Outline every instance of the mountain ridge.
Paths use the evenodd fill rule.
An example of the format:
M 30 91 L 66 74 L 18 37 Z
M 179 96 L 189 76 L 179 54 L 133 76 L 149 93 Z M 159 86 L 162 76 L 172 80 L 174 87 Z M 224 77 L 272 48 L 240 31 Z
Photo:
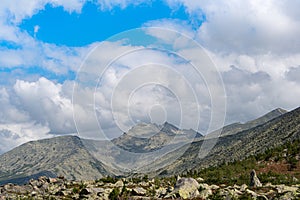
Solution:
M 96 179 L 97 178 L 101 178 L 101 174 L 105 175 L 110 174 L 104 168 L 102 163 L 94 158 L 85 148 L 80 138 L 76 136 L 64 136 L 34 141 L 23 144 L 16 148 L 0 156 L 0 183 L 6 180 L 12 180 L 18 178 L 21 183 L 23 178 L 26 179 L 31 176 L 42 172 L 46 172 L 57 176 L 62 175 L 71 180 L 90 178 Z
M 221 136 L 218 141 L 216 146 L 204 160 L 197 158 L 199 148 L 205 140 L 205 137 L 187 138 L 192 140 L 190 147 L 182 146 L 178 145 L 177 149 L 172 150 L 172 145 L 179 144 L 182 138 L 190 134 L 187 130 L 181 130 L 175 126 L 167 122 L 161 126 L 157 125 L 159 132 L 155 134 L 143 132 L 141 139 L 136 137 L 138 135 L 125 133 L 118 138 L 108 142 L 104 141 L 95 141 L 83 139 L 76 136 L 65 136 L 29 142 L 22 145 L 4 154 L 0 155 L 0 184 L 5 181 L 18 179 L 19 181 L 43 172 L 47 173 L 54 176 L 63 175 L 69 179 L 79 180 L 82 179 L 94 179 L 109 175 L 128 176 L 132 175 L 130 171 L 124 172 L 122 168 L 134 164 L 139 173 L 144 172 L 154 176 L 159 175 L 170 175 L 180 173 L 185 170 L 195 169 L 200 167 L 208 167 L 208 164 L 215 164 L 232 161 L 230 153 L 234 155 L 232 159 L 240 159 L 249 155 L 244 151 L 250 151 L 251 145 L 246 145 L 247 141 L 252 145 L 251 140 L 255 141 L 254 136 L 261 137 L 263 142 L 267 139 L 262 137 L 266 128 L 275 124 L 277 129 L 281 128 L 277 123 L 284 124 L 287 117 L 292 123 L 296 123 L 295 127 L 300 129 L 297 124 L 300 117 L 299 108 L 287 113 L 281 109 L 276 109 L 250 122 L 252 126 L 245 126 L 250 128 L 233 133 Z M 144 163 L 140 160 L 127 157 L 127 151 L 141 153 L 152 153 L 166 146 L 171 149 L 158 159 L 152 156 L 146 157 L 143 159 L 149 159 L 150 163 Z M 175 157 L 182 153 L 182 156 L 173 163 Z M 276 138 L 280 140 L 289 141 L 281 136 Z M 287 130 L 292 130 L 292 127 L 281 126 Z M 190 135 L 197 136 L 198 132 L 194 131 Z M 273 139 L 265 142 L 270 146 L 270 141 L 276 141 Z M 161 168 L 155 168 L 155 164 L 160 164 Z M 178 140 L 170 141 L 175 135 Z M 107 152 L 101 152 L 101 148 L 107 149 Z M 294 119 L 285 116 L 293 115 Z M 216 155 L 222 155 L 223 157 L 216 157 Z M 261 135 L 254 132 L 262 132 Z M 241 144 L 246 146 L 244 150 Z M 258 152 L 263 151 L 261 147 Z M 258 126 L 253 127 L 253 123 Z M 126 154 L 121 154 L 123 150 Z
M 248 157 L 248 156 L 261 153 L 266 150 L 277 146 L 300 138 L 300 107 L 299 107 L 267 122 L 261 125 L 236 133 L 236 134 L 220 137 L 214 147 L 204 159 L 199 159 L 198 156 L 203 140 L 194 142 L 191 145 L 181 158 L 177 160 L 168 167 L 159 170 L 158 173 L 168 174 L 168 171 L 179 173 L 185 170 L 195 170 L 212 166 L 215 166 L 220 164 L 237 160 L 241 160 Z M 284 135 L 288 132 L 288 136 Z

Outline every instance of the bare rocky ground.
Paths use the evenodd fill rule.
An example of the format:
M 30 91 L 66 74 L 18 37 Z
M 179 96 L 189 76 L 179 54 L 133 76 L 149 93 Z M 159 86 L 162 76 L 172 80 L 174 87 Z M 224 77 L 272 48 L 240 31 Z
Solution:
M 291 199 L 300 199 L 300 184 L 288 186 L 284 185 L 261 184 L 256 176 L 255 172 L 251 171 L 251 178 L 253 179 L 248 181 L 251 186 L 245 184 L 241 185 L 209 185 L 200 177 L 195 179 L 191 178 L 182 178 L 178 177 L 177 180 L 173 180 L 165 178 L 161 179 L 144 180 L 140 179 L 140 181 L 130 179 L 120 179 L 106 178 L 94 181 L 68 181 L 62 177 L 54 178 L 50 178 L 43 176 L 35 180 L 30 180 L 28 184 L 22 185 L 7 184 L 0 187 L 0 199 L 86 199 L 224 199 L 228 200 L 233 199 L 261 199 L 265 200 L 272 199 L 284 200 Z

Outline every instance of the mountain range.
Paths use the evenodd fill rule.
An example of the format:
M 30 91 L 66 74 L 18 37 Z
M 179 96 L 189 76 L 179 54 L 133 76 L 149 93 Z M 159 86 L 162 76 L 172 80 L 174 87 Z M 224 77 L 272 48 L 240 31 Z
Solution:
M 10 151 L 0 155 L 0 185 L 10 182 L 15 183 L 23 183 L 32 178 L 43 175 L 51 177 L 62 176 L 72 180 L 85 180 L 98 179 L 104 176 L 132 176 L 142 174 L 147 174 L 150 176 L 167 176 L 182 173 L 188 170 L 197 170 L 211 166 L 219 165 L 223 163 L 244 159 L 251 155 L 254 155 L 275 147 L 300 138 L 300 108 L 288 112 L 282 109 L 278 108 L 257 119 L 244 123 L 236 123 L 225 126 L 221 131 L 220 137 L 216 138 L 201 134 L 193 130 L 182 130 L 175 126 L 167 122 L 161 125 L 142 123 L 132 128 L 126 133 L 110 141 L 102 141 L 82 139 L 76 136 L 64 136 L 29 142 L 22 145 Z M 204 152 L 206 156 L 201 156 Z

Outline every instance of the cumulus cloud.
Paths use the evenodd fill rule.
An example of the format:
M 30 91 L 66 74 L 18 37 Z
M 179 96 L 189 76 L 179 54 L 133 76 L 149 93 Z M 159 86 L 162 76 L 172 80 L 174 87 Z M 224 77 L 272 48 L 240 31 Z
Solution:
M 48 126 L 52 133 L 56 134 L 73 133 L 75 132 L 73 121 L 72 104 L 70 98 L 66 98 L 61 92 L 62 88 L 61 84 L 56 84 L 44 78 L 40 78 L 37 82 L 26 82 L 18 79 L 14 87 L 15 94 L 19 97 L 20 104 L 22 104 L 22 108 L 29 114 L 31 119 L 44 126 Z
M 300 66 L 296 67 L 293 67 L 288 70 L 285 75 L 286 75 L 286 78 L 291 81 L 298 83 L 300 83 Z
M 3 0 L 1 3 L 0 10 L 0 14 L 7 23 L 20 23 L 23 19 L 28 18 L 29 18 L 35 14 L 40 10 L 44 9 L 45 5 L 49 4 L 54 7 L 62 6 L 66 11 L 71 12 L 80 12 L 83 6 L 86 1 L 78 0 L 64 0 L 60 1 L 52 0 L 33 0 L 29 2 L 25 0 L 19 0 L 18 2 L 7 0 Z
M 140 121 L 151 122 L 159 122 L 152 118 L 148 115 L 153 107 L 159 105 L 167 111 L 167 119 L 168 121 L 184 128 L 191 128 L 198 129 L 199 127 L 194 125 L 197 121 L 199 112 L 198 109 L 202 109 L 197 99 L 197 94 L 202 95 L 199 99 L 205 104 L 209 104 L 210 100 L 203 96 L 210 96 L 207 89 L 199 93 L 191 86 L 194 84 L 203 85 L 205 89 L 205 84 L 193 67 L 188 61 L 178 56 L 167 51 L 161 51 L 155 50 L 151 44 L 149 48 L 140 46 L 134 46 L 123 44 L 119 42 L 106 42 L 101 44 L 91 53 L 79 72 L 73 98 L 74 104 L 83 106 L 75 108 L 74 115 L 80 134 L 90 135 L 92 130 L 87 131 L 86 122 L 82 123 L 77 117 L 85 116 L 84 111 L 80 109 L 84 107 L 85 111 L 96 112 L 97 119 L 90 119 L 89 122 L 94 122 L 98 121 L 104 132 L 108 129 L 119 128 L 114 134 L 114 136 L 129 129 Z M 89 125 L 90 129 L 98 130 L 95 125 Z M 114 51 L 107 51 L 112 48 Z M 114 61 L 109 64 L 112 59 Z
M 5 141 L 10 140 L 17 140 L 13 143 L 7 143 L 13 146 L 30 140 L 34 140 L 47 137 L 54 135 L 71 134 L 76 132 L 73 119 L 73 114 L 71 98 L 68 94 L 63 92 L 63 87 L 61 84 L 57 84 L 45 78 L 41 78 L 34 82 L 29 82 L 21 80 L 17 80 L 15 84 L 12 88 L 1 88 L 0 93 L 0 104 L 3 106 L 0 113 L 0 133 L 2 133 L 1 137 L 6 137 Z M 8 148 L 1 146 L 2 150 Z M 70 91 L 72 88 L 68 88 Z
M 295 12 L 298 2 L 286 1 L 279 2 L 271 0 L 263 2 L 257 1 L 191 1 L 180 0 L 176 1 L 168 1 L 170 6 L 183 5 L 190 14 L 196 13 L 200 13 L 205 16 L 205 20 L 201 26 L 196 29 L 198 35 L 195 38 L 205 49 L 216 65 L 223 78 L 226 89 L 228 103 L 227 110 L 227 121 L 232 122 L 240 120 L 245 121 L 263 114 L 277 107 L 282 107 L 286 109 L 293 109 L 300 105 L 293 100 L 300 98 L 298 93 L 299 89 L 298 80 L 300 76 L 299 70 L 295 66 L 299 66 L 300 61 L 299 54 L 300 40 L 298 36 L 300 32 L 299 12 Z M 158 27 L 160 22 L 162 27 L 173 27 L 164 21 L 159 20 L 155 23 Z
M 300 5 L 298 1 L 286 0 L 280 2 L 273 0 L 263 1 L 243 1 L 165 0 L 172 9 L 184 6 L 192 19 L 188 22 L 178 20 L 162 19 L 145 23 L 144 27 L 161 27 L 175 30 L 174 34 L 158 29 L 148 29 L 147 34 L 165 43 L 161 48 L 176 50 L 177 55 L 149 48 L 145 51 L 144 44 L 133 46 L 125 40 L 113 42 L 101 42 L 101 49 L 94 49 L 100 43 L 95 43 L 85 47 L 71 47 L 49 44 L 36 40 L 17 26 L 25 19 L 30 18 L 48 5 L 55 7 L 62 6 L 65 11 L 80 13 L 86 1 L 82 0 L 60 1 L 48 0 L 18 1 L 17 5 L 14 1 L 4 0 L 0 6 L 0 40 L 9 43 L 13 48 L 1 47 L 0 56 L 0 65 L 2 69 L 11 69 L 19 67 L 21 71 L 5 72 L 1 73 L 0 102 L 3 108 L 0 113 L 0 153 L 29 140 L 60 134 L 78 133 L 83 136 L 97 138 L 105 138 L 100 129 L 107 133 L 107 137 L 114 137 L 127 130 L 133 125 L 141 121 L 161 122 L 162 118 L 153 118 L 151 110 L 158 107 L 166 112 L 167 120 L 179 126 L 180 104 L 178 97 L 186 97 L 187 101 L 185 118 L 192 124 L 186 123 L 182 128 L 189 128 L 194 125 L 195 114 L 193 110 L 197 107 L 200 113 L 200 130 L 208 130 L 207 123 L 211 116 L 211 96 L 220 94 L 216 85 L 222 83 L 211 79 L 211 73 L 216 72 L 221 76 L 226 90 L 227 106 L 226 123 L 250 120 L 277 107 L 292 109 L 299 106 L 300 90 L 299 76 L 300 50 L 300 15 L 297 9 Z M 21 68 L 37 67 L 57 75 L 79 71 L 76 81 L 66 80 L 59 83 L 55 78 L 47 78 L 42 75 L 25 75 Z M 203 64 L 204 53 L 196 50 L 186 38 L 177 33 L 182 33 L 193 39 L 205 48 L 204 51 L 216 65 L 215 69 L 203 68 L 200 75 L 190 65 L 190 60 Z M 115 1 L 98 0 L 96 2 L 102 10 L 111 10 L 116 7 L 124 9 L 129 5 L 152 4 L 148 1 L 114 0 Z M 196 104 L 191 103 L 193 96 L 187 94 L 191 85 L 198 99 Z M 194 17 L 205 21 L 197 28 L 192 22 Z M 89 59 L 78 69 L 84 57 L 92 48 L 95 52 L 89 53 Z M 142 76 L 148 82 L 144 85 L 139 82 Z M 144 67 L 139 76 L 135 74 L 140 67 Z M 39 29 L 37 25 L 34 30 L 35 35 Z M 161 70 L 154 70 L 159 65 Z M 212 81 L 208 84 L 212 88 L 208 88 L 207 81 Z M 76 90 L 73 95 L 73 84 Z M 110 62 L 118 57 L 114 63 Z M 151 78 L 156 81 L 150 83 Z M 135 88 L 138 84 L 142 87 Z
M 0 135 L 1 139 L 0 146 L 0 154 L 11 149 L 16 146 L 28 141 L 42 138 L 49 137 L 48 133 L 50 131 L 48 126 L 42 124 L 35 120 L 30 116 L 30 112 L 24 109 L 22 103 L 21 105 L 18 96 L 14 93 L 13 89 L 0 88 L 0 101 L 2 108 L 0 114 Z M 33 104 L 35 102 L 30 102 Z
M 192 13 L 201 11 L 205 15 L 206 21 L 199 27 L 198 32 L 201 43 L 211 50 L 226 52 L 230 51 L 249 54 L 258 54 L 271 52 L 279 54 L 283 54 L 299 52 L 300 40 L 298 36 L 300 32 L 299 19 L 299 14 L 295 12 L 291 12 L 288 10 L 292 7 L 297 7 L 298 3 L 290 1 L 279 2 L 275 0 L 271 0 L 262 2 L 258 0 L 252 1 L 245 1 L 241 2 L 232 0 L 231 1 L 177 0 L 176 3 L 180 3 L 186 7 L 187 12 Z M 174 5 L 174 1 L 168 1 L 170 5 Z

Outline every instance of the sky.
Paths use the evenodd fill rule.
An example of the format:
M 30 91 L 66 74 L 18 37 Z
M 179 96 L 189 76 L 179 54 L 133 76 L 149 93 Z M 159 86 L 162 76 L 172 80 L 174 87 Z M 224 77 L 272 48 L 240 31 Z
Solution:
M 75 134 L 83 137 L 100 139 L 116 137 L 141 122 L 162 124 L 165 120 L 185 129 L 193 128 L 205 133 L 224 124 L 235 122 L 246 122 L 279 107 L 289 110 L 299 107 L 300 91 L 300 24 L 299 1 L 287 0 L 280 1 L 272 0 L 261 1 L 257 0 L 238 1 L 234 0 L 155 0 L 151 1 L 137 0 L 31 0 L 1 0 L 0 10 L 0 154 L 28 141 L 60 135 Z

